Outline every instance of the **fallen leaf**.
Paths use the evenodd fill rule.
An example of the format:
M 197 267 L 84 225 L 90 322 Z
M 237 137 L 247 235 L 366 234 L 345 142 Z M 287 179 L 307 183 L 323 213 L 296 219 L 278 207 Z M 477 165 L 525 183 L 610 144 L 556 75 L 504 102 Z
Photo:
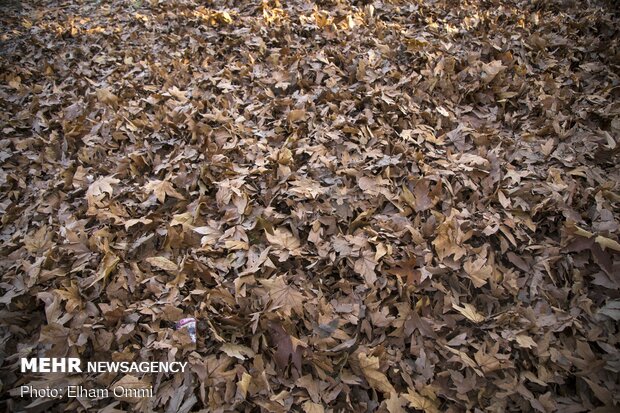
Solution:
M 241 345 L 229 343 L 225 343 L 221 345 L 220 349 L 230 357 L 234 357 L 241 360 L 245 360 L 247 357 L 252 358 L 256 355 L 254 351 L 248 347 Z
M 289 230 L 281 228 L 275 228 L 273 234 L 268 233 L 270 232 L 265 232 L 266 237 L 270 243 L 282 249 L 297 253 L 300 246 L 300 242 Z
M 537 345 L 535 341 L 530 337 L 526 335 L 522 334 L 518 334 L 516 337 L 516 340 L 518 344 L 521 348 L 532 348 L 537 347 Z
M 109 252 L 105 254 L 105 255 L 97 271 L 96 276 L 89 286 L 90 287 L 99 281 L 103 280 L 105 281 L 112 272 L 116 269 L 117 265 L 120 261 L 120 257 L 117 256 L 113 253 Z
M 117 96 L 111 92 L 110 88 L 101 88 L 96 90 L 96 94 L 99 101 L 105 104 L 111 105 L 114 106 L 118 104 L 118 100 L 119 100 Z
M 299 314 L 303 314 L 303 304 L 306 297 L 294 287 L 286 283 L 284 275 L 275 278 L 260 280 L 260 283 L 267 288 L 268 295 L 272 303 L 272 307 L 278 308 L 285 314 L 290 316 L 292 310 Z
M 164 270 L 169 272 L 173 272 L 178 271 L 179 268 L 177 264 L 164 257 L 158 256 L 156 257 L 152 257 L 146 258 L 146 262 L 155 267 L 159 269 Z
M 361 369 L 366 379 L 371 387 L 384 393 L 389 394 L 396 392 L 393 386 L 388 380 L 386 375 L 380 371 L 380 367 L 379 358 L 374 356 L 368 356 L 364 353 L 358 353 L 358 358 Z
M 436 402 L 428 398 L 421 395 L 417 392 L 415 390 L 409 389 L 407 393 L 403 393 L 402 396 L 405 400 L 409 402 L 409 407 L 418 410 L 422 411 L 426 413 L 435 413 L 439 412 L 438 406 Z
M 485 321 L 485 317 L 477 312 L 476 308 L 470 304 L 466 303 L 465 302 L 462 307 L 453 302 L 452 307 L 471 321 L 475 323 L 480 323 Z
M 176 191 L 170 182 L 158 180 L 153 180 L 155 181 L 148 182 L 145 186 L 146 191 L 154 193 L 158 201 L 163 204 L 165 202 L 166 196 L 170 196 L 181 200 L 185 199 L 183 195 Z
M 241 378 L 237 383 L 237 392 L 242 399 L 246 399 L 247 398 L 248 390 L 252 380 L 252 376 L 249 374 L 245 372 L 244 371 Z
M 324 413 L 324 409 L 322 405 L 315 403 L 311 401 L 307 401 L 303 403 L 302 407 L 305 413 Z

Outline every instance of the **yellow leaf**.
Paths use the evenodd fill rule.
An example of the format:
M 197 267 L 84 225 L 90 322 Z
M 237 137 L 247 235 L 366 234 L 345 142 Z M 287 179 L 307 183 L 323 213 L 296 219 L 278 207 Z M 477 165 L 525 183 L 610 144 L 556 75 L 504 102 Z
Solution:
M 601 237 L 600 235 L 595 238 L 595 242 L 599 244 L 603 250 L 607 249 L 607 248 L 620 252 L 620 243 L 612 239 L 602 236 Z
M 466 303 L 463 304 L 463 308 L 454 303 L 453 302 L 452 307 L 458 311 L 468 319 L 475 323 L 479 323 L 485 320 L 484 316 L 477 312 L 476 308 L 470 304 Z
M 379 357 L 370 356 L 370 357 L 363 353 L 359 353 L 358 358 L 361 368 L 370 386 L 375 389 L 387 394 L 396 393 L 395 389 L 388 379 L 386 375 L 380 371 Z

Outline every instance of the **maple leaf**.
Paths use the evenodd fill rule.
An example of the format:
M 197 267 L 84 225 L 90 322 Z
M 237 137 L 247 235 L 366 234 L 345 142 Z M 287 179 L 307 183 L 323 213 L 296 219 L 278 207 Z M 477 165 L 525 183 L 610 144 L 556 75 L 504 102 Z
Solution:
M 454 218 L 454 213 L 449 217 L 447 217 L 445 221 L 441 224 L 437 230 L 435 239 L 432 242 L 437 252 L 439 259 L 441 260 L 452 255 L 456 261 L 466 254 L 466 250 L 459 243 L 460 238 L 462 237 L 461 232 Z
M 362 276 L 368 286 L 372 286 L 377 279 L 375 268 L 377 264 L 375 260 L 374 255 L 371 251 L 365 251 L 361 257 L 355 261 L 354 269 L 356 273 Z
M 426 413 L 439 413 L 438 405 L 436 401 L 422 395 L 412 389 L 408 389 L 408 393 L 403 393 L 401 396 L 409 402 L 409 407 L 422 411 Z
M 358 359 L 360 367 L 370 386 L 377 390 L 387 394 L 391 394 L 396 392 L 393 386 L 389 381 L 384 373 L 380 371 L 380 367 L 379 358 L 374 356 L 368 356 L 364 353 L 358 353 Z
M 286 316 L 291 316 L 291 311 L 294 311 L 299 314 L 303 314 L 303 304 L 306 297 L 294 287 L 286 283 L 284 275 L 271 279 L 266 279 L 260 280 L 260 283 L 267 288 L 268 294 L 272 302 L 272 306 L 281 309 Z
M 108 176 L 100 178 L 92 183 L 89 187 L 86 193 L 86 196 L 90 207 L 90 205 L 94 206 L 98 204 L 98 201 L 101 201 L 107 193 L 111 197 L 114 191 L 113 185 L 120 183 L 120 179 L 113 178 L 113 176 Z
M 185 199 L 183 195 L 176 191 L 170 182 L 158 180 L 154 180 L 147 183 L 145 186 L 146 191 L 154 193 L 159 202 L 163 204 L 165 202 L 166 196 L 170 196 L 181 200 Z
M 485 317 L 477 312 L 476 308 L 470 304 L 466 303 L 465 302 L 462 307 L 453 302 L 452 307 L 471 321 L 475 323 L 479 323 L 485 321 Z
M 188 361 L 192 369 L 201 381 L 210 385 L 216 385 L 222 383 L 226 383 L 236 376 L 235 370 L 229 368 L 233 362 L 234 359 L 224 356 L 219 357 L 214 355 L 209 355 L 205 357 L 199 357 L 196 352 L 190 354 Z
M 403 405 L 406 401 L 406 399 L 400 396 L 396 393 L 391 393 L 389 398 L 386 401 L 386 407 L 389 413 L 405 413 L 405 409 L 403 409 Z
M 490 354 L 486 353 L 481 349 L 474 354 L 474 358 L 484 373 L 490 373 L 501 368 L 500 361 L 494 356 Z
M 48 231 L 48 226 L 41 226 L 35 233 L 31 235 L 27 235 L 24 239 L 24 245 L 27 251 L 31 253 L 38 253 L 46 251 L 54 245 L 52 241 L 52 233 Z
M 282 249 L 289 251 L 294 254 L 299 254 L 300 242 L 289 230 L 282 228 L 275 228 L 273 234 L 268 233 L 270 232 L 265 232 L 267 238 L 270 243 Z
M 620 121 L 617 102 L 617 14 L 610 1 L 462 2 L 457 13 L 452 2 L 364 2 L 242 1 L 221 3 L 152 0 L 127 2 L 45 2 L 45 7 L 5 0 L 0 14 L 2 81 L 0 92 L 0 209 L 2 249 L 0 296 L 6 374 L 1 376 L 14 410 L 71 410 L 76 403 L 61 398 L 45 400 L 19 397 L 21 382 L 40 389 L 98 385 L 153 386 L 154 398 L 118 400 L 123 410 L 165 412 L 260 410 L 269 412 L 410 411 L 612 411 L 617 403 L 620 231 L 618 168 Z M 43 355 L 114 361 L 190 361 L 185 373 L 169 377 L 34 375 L 19 372 L 18 359 Z M 195 317 L 198 343 L 172 325 L 187 317 Z M 106 411 L 108 399 L 79 400 L 85 410 Z M 177 40 L 188 38 L 187 54 Z
M 476 288 L 479 288 L 486 284 L 493 273 L 493 269 L 490 265 L 486 265 L 486 258 L 480 258 L 474 261 L 469 260 L 464 263 L 463 267 L 466 272 Z

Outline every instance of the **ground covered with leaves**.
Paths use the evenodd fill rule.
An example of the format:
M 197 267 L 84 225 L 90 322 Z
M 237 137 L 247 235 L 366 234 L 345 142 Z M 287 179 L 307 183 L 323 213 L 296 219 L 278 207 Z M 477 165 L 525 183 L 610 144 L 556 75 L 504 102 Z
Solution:
M 9 411 L 187 412 L 192 411 L 335 412 L 472 411 L 605 412 L 619 409 L 620 231 L 620 91 L 618 15 L 613 1 L 434 1 L 354 3 L 339 1 L 135 1 L 4 1 L 0 13 L 0 183 L 1 239 L 0 327 L 2 405 Z M 62 356 L 105 361 L 189 361 L 186 374 L 46 374 L 20 374 L 20 357 Z M 153 398 L 29 400 L 13 390 L 24 384 L 42 387 L 154 386 Z M 184 316 L 198 319 L 198 343 L 173 325 Z

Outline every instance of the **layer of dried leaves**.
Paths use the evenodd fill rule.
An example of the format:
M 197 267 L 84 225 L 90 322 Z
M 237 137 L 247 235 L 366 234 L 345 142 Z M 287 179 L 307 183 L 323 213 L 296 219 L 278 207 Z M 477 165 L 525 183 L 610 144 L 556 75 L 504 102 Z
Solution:
M 0 55 L 1 318 L 2 404 L 9 410 L 49 411 L 274 412 L 533 411 L 546 412 L 614 411 L 619 405 L 620 235 L 620 133 L 618 17 L 614 2 L 584 1 L 395 1 L 349 4 L 343 1 L 130 1 L 3 1 Z M 84 360 L 189 361 L 190 373 L 174 375 L 22 375 L 18 370 L 19 357 L 76 356 Z M 90 387 L 153 385 L 155 398 L 24 400 L 9 391 L 23 384 L 52 387 L 78 383 Z M 172 327 L 177 319 L 194 316 L 198 321 L 198 344 Z

